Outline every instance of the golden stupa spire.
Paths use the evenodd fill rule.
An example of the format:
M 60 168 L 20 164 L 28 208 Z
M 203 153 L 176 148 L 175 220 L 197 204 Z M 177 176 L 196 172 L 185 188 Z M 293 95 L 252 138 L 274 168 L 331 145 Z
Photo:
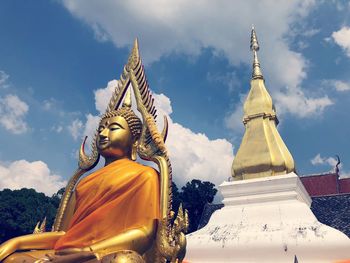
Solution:
M 232 175 L 235 180 L 249 179 L 289 173 L 295 170 L 293 158 L 290 153 L 277 130 L 278 121 L 271 97 L 266 88 L 257 55 L 259 48 L 257 37 L 254 27 L 252 27 L 251 38 L 251 43 L 250 47 L 253 53 L 253 68 L 250 91 L 244 104 L 244 115 L 243 122 L 245 126 L 245 132 L 243 138 L 232 165 Z
M 255 79 L 260 78 L 258 79 L 263 79 L 263 76 L 260 68 L 260 64 L 258 60 L 257 52 L 259 49 L 259 45 L 254 27 L 252 25 L 250 50 L 253 51 L 254 60 L 253 61 L 253 67 L 252 78 Z

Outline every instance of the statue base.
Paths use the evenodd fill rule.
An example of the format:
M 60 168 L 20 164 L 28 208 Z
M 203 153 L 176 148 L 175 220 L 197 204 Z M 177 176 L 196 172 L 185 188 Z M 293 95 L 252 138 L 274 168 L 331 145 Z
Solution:
M 311 200 L 298 176 L 294 172 L 284 175 L 222 183 L 219 188 L 224 198 L 223 202 L 225 206 L 221 209 L 214 212 L 206 226 L 198 231 L 187 235 L 187 249 L 186 260 L 191 263 L 196 262 L 204 263 L 209 262 L 286 262 L 290 263 L 295 262 L 334 262 L 341 260 L 350 259 L 350 239 L 343 233 L 319 222 L 310 209 Z

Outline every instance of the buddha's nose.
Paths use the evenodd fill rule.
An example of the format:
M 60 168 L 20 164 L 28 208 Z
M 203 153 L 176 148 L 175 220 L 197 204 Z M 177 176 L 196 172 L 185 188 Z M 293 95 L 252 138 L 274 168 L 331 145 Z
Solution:
M 109 129 L 105 128 L 99 133 L 100 137 L 107 138 L 108 136 L 108 130 Z

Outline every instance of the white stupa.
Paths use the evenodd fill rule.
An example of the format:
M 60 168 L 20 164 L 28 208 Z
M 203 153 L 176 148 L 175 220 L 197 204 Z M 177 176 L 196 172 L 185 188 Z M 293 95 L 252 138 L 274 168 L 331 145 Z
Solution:
M 186 260 L 191 263 L 222 262 L 297 262 L 301 263 L 308 262 L 312 263 L 323 262 L 350 262 L 350 239 L 343 233 L 319 222 L 310 209 L 311 200 L 302 183 L 295 171 L 293 159 L 276 128 L 278 121 L 271 97 L 265 87 L 264 81 L 257 55 L 259 47 L 255 31 L 253 27 L 251 39 L 251 49 L 254 55 L 253 69 L 251 88 L 244 106 L 244 117 L 243 122 L 246 129 L 243 139 L 232 166 L 233 181 L 223 183 L 218 187 L 223 196 L 224 207 L 213 214 L 205 227 L 187 236 L 187 249 Z

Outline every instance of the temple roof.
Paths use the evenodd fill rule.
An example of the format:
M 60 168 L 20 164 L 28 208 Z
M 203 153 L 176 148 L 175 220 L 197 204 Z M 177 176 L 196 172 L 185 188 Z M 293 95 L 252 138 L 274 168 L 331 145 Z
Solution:
M 311 197 L 312 197 L 341 194 L 350 194 L 350 178 L 342 178 L 344 179 L 339 178 L 339 174 L 335 172 L 328 172 L 328 173 L 308 175 L 300 176 L 301 181 Z
M 319 221 L 324 224 L 328 225 L 339 230 L 344 233 L 350 238 L 350 193 L 346 194 L 342 194 L 327 196 L 312 197 L 312 202 L 311 209 Z

